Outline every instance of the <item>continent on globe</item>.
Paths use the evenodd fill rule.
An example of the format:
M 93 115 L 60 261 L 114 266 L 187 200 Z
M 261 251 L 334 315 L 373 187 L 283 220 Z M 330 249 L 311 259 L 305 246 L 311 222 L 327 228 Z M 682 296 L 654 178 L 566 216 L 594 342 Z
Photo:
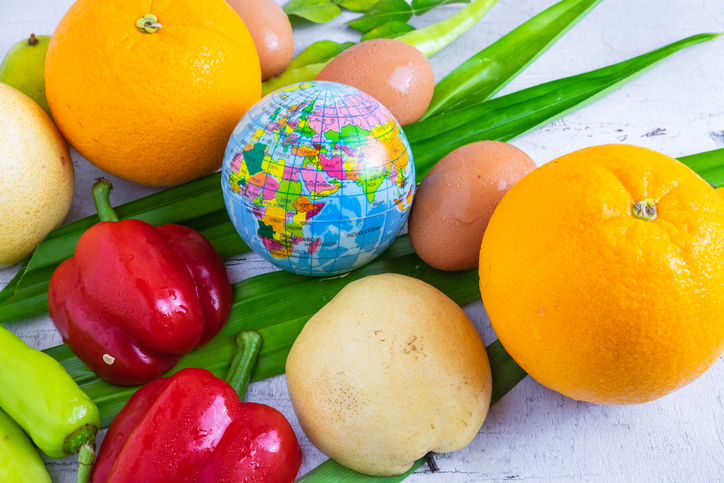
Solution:
M 346 272 L 369 262 L 393 242 L 406 220 L 415 190 L 414 162 L 406 137 L 393 116 L 373 98 L 352 87 L 340 84 L 320 81 L 297 84 L 278 90 L 264 98 L 246 113 L 235 129 L 227 145 L 222 174 L 222 186 L 229 216 L 240 235 L 254 251 L 278 267 L 300 274 L 322 276 Z

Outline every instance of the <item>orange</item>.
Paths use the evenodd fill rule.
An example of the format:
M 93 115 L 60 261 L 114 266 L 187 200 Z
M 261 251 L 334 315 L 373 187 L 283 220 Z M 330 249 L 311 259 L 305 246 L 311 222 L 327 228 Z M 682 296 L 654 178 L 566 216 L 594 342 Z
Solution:
M 718 359 L 724 347 L 724 202 L 713 188 L 677 160 L 647 149 L 624 145 L 603 145 L 576 151 L 540 167 L 518 182 L 500 202 L 483 237 L 479 270 L 481 294 L 494 330 L 511 357 L 538 382 L 571 398 L 602 404 L 632 404 L 654 400 L 693 381 Z M 639 201 L 650 200 L 656 212 L 656 219 L 639 219 L 633 213 Z
M 56 123 L 63 135 L 74 148 L 99 168 L 123 178 L 150 186 L 175 185 L 215 171 L 221 166 L 225 147 L 236 123 L 261 96 L 261 78 L 259 61 L 252 39 L 240 18 L 224 0 L 169 0 L 153 2 L 136 0 L 78 0 L 65 15 L 52 36 L 46 57 L 45 74 L 47 98 Z M 143 33 L 136 22 L 145 17 L 147 25 L 160 24 L 160 29 L 140 23 Z

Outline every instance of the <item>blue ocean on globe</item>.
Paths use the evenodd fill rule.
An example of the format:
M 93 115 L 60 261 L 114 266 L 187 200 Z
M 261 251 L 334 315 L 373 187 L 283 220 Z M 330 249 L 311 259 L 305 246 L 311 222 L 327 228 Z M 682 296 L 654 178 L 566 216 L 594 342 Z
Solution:
M 222 171 L 222 185 L 226 207 L 234 227 L 252 250 L 278 267 L 298 274 L 321 276 L 344 273 L 371 261 L 392 243 L 406 221 L 415 191 L 415 173 L 413 157 L 405 135 L 392 115 L 372 97 L 352 87 L 332 82 L 312 81 L 289 86 L 267 95 L 246 113 L 233 132 L 226 149 Z

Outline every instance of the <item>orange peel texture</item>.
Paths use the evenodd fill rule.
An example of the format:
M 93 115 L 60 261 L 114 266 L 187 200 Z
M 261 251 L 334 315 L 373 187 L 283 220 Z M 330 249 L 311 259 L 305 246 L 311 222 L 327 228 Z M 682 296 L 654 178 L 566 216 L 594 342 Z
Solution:
M 625 145 L 606 145 L 583 149 L 557 159 L 533 171 L 512 188 L 495 211 L 483 239 L 479 269 L 481 293 L 488 314 L 501 343 L 519 365 L 540 383 L 571 398 L 602 404 L 633 404 L 654 400 L 693 381 L 718 359 L 724 347 L 724 201 L 714 189 L 688 168 L 672 158 L 647 149 Z M 633 216 L 634 203 L 649 199 L 654 202 L 657 217 L 649 221 Z

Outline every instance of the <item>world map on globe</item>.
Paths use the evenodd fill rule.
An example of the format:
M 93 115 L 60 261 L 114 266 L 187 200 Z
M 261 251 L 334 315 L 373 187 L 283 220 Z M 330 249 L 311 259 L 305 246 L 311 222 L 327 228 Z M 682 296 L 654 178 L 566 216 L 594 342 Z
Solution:
M 392 115 L 372 97 L 352 87 L 330 82 L 313 81 L 294 85 L 278 90 L 264 98 L 245 114 L 233 133 L 227 146 L 222 173 L 222 183 L 227 210 L 236 229 L 251 249 L 278 267 L 300 274 L 320 276 L 343 273 L 369 262 L 392 243 L 407 219 L 415 188 L 414 164 L 407 139 Z

